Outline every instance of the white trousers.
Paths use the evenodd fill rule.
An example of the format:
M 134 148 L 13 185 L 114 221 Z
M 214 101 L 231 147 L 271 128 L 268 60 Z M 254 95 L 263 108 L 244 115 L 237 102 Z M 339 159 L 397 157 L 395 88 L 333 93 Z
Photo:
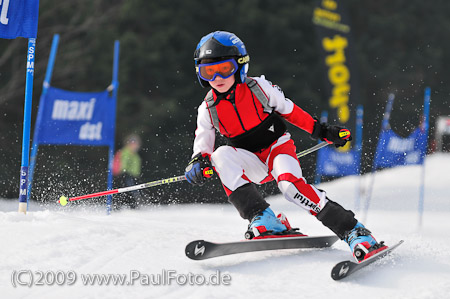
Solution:
M 236 148 L 229 146 L 222 146 L 216 149 L 211 156 L 212 164 L 219 175 L 222 183 L 228 195 L 238 188 L 250 182 L 258 184 L 262 184 L 273 179 L 276 181 L 280 190 L 286 199 L 307 210 L 312 214 L 315 215 L 324 207 L 328 200 L 324 191 L 317 189 L 314 185 L 307 184 L 306 180 L 303 176 L 299 161 L 296 156 L 295 147 L 288 133 L 279 138 L 277 143 L 270 148 L 265 150 L 261 153 L 253 153 L 241 148 Z

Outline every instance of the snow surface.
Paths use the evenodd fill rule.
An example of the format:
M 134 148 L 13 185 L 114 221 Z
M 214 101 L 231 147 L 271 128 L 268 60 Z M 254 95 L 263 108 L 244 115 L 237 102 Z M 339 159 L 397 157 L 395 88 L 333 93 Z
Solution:
M 125 210 L 106 216 L 104 210 L 87 206 L 83 209 L 70 207 L 39 207 L 33 202 L 27 215 L 17 213 L 17 200 L 0 200 L 0 233 L 2 241 L 0 247 L 0 298 L 295 298 L 450 298 L 450 288 L 450 154 L 434 154 L 426 159 L 425 210 L 422 227 L 419 226 L 418 207 L 421 167 L 410 166 L 381 171 L 376 174 L 371 205 L 368 215 L 357 211 L 358 219 L 366 218 L 366 225 L 378 239 L 392 245 L 402 238 L 406 241 L 391 256 L 340 282 L 333 281 L 330 276 L 331 269 L 337 262 L 351 258 L 347 245 L 340 241 L 331 248 L 319 250 L 291 250 L 240 254 L 202 261 L 189 260 L 184 253 L 185 245 L 192 240 L 230 241 L 242 239 L 246 224 L 230 205 L 195 204 L 146 207 L 135 211 Z M 134 269 L 144 276 L 163 274 L 165 270 L 185 278 L 190 273 L 207 278 L 211 275 L 231 276 L 230 285 L 178 285 L 175 280 L 169 285 L 143 285 L 138 281 L 133 285 L 82 285 L 81 274 L 130 274 Z M 30 269 L 37 280 L 38 271 L 74 271 L 77 275 L 76 283 L 69 286 L 12 286 L 12 272 Z M 313 217 L 277 195 L 268 199 L 275 211 L 284 211 L 292 225 L 311 235 L 327 235 L 331 233 Z M 348 208 L 355 209 L 356 185 L 369 186 L 371 175 L 360 177 L 348 177 L 319 185 L 331 198 Z M 20 278 L 27 282 L 27 273 Z

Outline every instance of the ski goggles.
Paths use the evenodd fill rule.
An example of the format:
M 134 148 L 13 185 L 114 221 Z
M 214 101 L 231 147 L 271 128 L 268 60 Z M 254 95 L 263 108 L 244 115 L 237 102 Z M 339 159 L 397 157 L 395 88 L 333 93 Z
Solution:
M 219 76 L 224 79 L 226 79 L 235 74 L 238 68 L 237 62 L 233 59 L 226 60 L 212 63 L 203 64 L 199 64 L 197 68 L 197 72 L 200 78 L 207 81 L 214 81 L 218 75 Z

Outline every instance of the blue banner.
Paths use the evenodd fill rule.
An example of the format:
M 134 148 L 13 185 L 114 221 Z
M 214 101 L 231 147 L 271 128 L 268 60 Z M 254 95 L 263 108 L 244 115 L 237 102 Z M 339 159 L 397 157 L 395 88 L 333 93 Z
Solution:
M 408 137 L 404 138 L 399 136 L 390 128 L 389 119 L 393 104 L 394 96 L 390 94 L 386 108 L 381 131 L 373 164 L 373 170 L 380 168 L 386 168 L 401 165 L 408 165 L 423 164 L 426 155 L 429 120 L 430 92 L 430 88 L 425 88 L 424 109 L 420 126 L 413 131 Z
M 39 9 L 39 0 L 0 0 L 0 38 L 13 39 L 19 37 L 32 38 L 36 38 L 37 34 L 38 17 Z
M 338 150 L 333 146 L 326 147 L 319 150 L 317 158 L 316 173 L 316 183 L 319 183 L 321 176 L 336 176 L 359 175 L 360 173 L 362 138 L 363 116 L 363 109 L 362 105 L 359 105 L 356 110 L 356 128 L 354 138 L 354 147 L 349 150 Z M 321 122 L 327 122 L 327 113 L 324 112 L 321 118 Z
M 37 143 L 42 144 L 79 145 L 110 146 L 114 145 L 115 126 L 114 122 L 115 118 L 116 104 L 114 98 L 109 96 L 108 91 L 98 92 L 73 92 L 51 87 L 49 87 L 45 95 L 41 100 L 42 118 L 38 126 L 38 138 Z
M 391 130 L 384 130 L 381 132 L 374 161 L 374 169 L 392 167 L 400 165 L 422 164 L 426 153 L 427 143 L 427 134 L 423 127 L 417 127 L 415 131 L 406 138 L 400 137 Z
M 358 175 L 360 172 L 360 152 L 356 150 L 352 150 L 345 152 L 339 152 L 332 147 L 329 146 L 322 149 L 318 152 L 317 165 L 317 174 L 321 176 L 337 176 Z
M 422 164 L 422 171 L 419 198 L 419 224 L 420 226 L 423 212 L 424 194 L 425 170 L 424 163 L 427 150 L 427 144 L 429 120 L 430 96 L 431 92 L 429 87 L 425 88 L 424 107 L 421 123 L 408 137 L 404 138 L 396 134 L 391 128 L 389 122 L 395 96 L 390 93 L 383 118 L 382 126 L 372 167 L 372 173 L 374 174 L 376 169 L 407 165 L 413 165 Z M 368 214 L 371 198 L 372 191 L 374 185 L 375 175 L 372 175 L 372 181 L 367 192 L 367 198 L 364 210 L 366 215 Z

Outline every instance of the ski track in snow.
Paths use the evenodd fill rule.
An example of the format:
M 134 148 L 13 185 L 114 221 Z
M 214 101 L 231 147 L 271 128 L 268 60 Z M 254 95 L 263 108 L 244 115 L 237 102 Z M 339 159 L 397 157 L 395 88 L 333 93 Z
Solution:
M 365 223 L 377 239 L 392 245 L 401 239 L 406 240 L 392 255 L 339 282 L 333 281 L 330 276 L 331 268 L 340 261 L 352 258 L 347 245 L 340 241 L 329 249 L 270 251 L 227 256 L 201 261 L 193 261 L 184 256 L 184 248 L 188 242 L 198 239 L 223 242 L 243 239 L 246 225 L 231 205 L 194 204 L 146 207 L 135 211 L 123 210 L 106 217 L 104 210 L 86 205 L 82 208 L 52 206 L 40 207 L 33 202 L 27 215 L 17 213 L 17 200 L 0 200 L 0 233 L 1 239 L 0 298 L 280 298 L 392 298 L 447 298 L 450 291 L 450 171 L 450 154 L 435 154 L 426 159 L 425 210 L 422 227 L 419 228 L 417 212 L 421 169 L 417 166 L 408 166 L 377 172 L 369 214 L 356 210 L 357 219 L 366 219 Z M 230 285 L 179 285 L 174 281 L 169 285 L 141 285 L 138 280 L 132 285 L 83 285 L 80 275 L 85 274 L 129 274 L 133 269 L 149 276 L 172 270 L 179 275 L 195 274 L 206 276 L 219 274 L 232 276 Z M 77 282 L 70 286 L 12 286 L 11 279 L 12 272 L 21 270 L 42 271 L 76 271 Z M 322 226 L 314 217 L 279 196 L 268 198 L 275 212 L 284 211 L 293 226 L 310 235 L 329 235 L 330 231 Z M 347 208 L 355 209 L 356 186 L 360 183 L 367 188 L 371 178 L 370 174 L 360 178 L 348 177 L 319 185 L 327 192 L 329 197 Z

